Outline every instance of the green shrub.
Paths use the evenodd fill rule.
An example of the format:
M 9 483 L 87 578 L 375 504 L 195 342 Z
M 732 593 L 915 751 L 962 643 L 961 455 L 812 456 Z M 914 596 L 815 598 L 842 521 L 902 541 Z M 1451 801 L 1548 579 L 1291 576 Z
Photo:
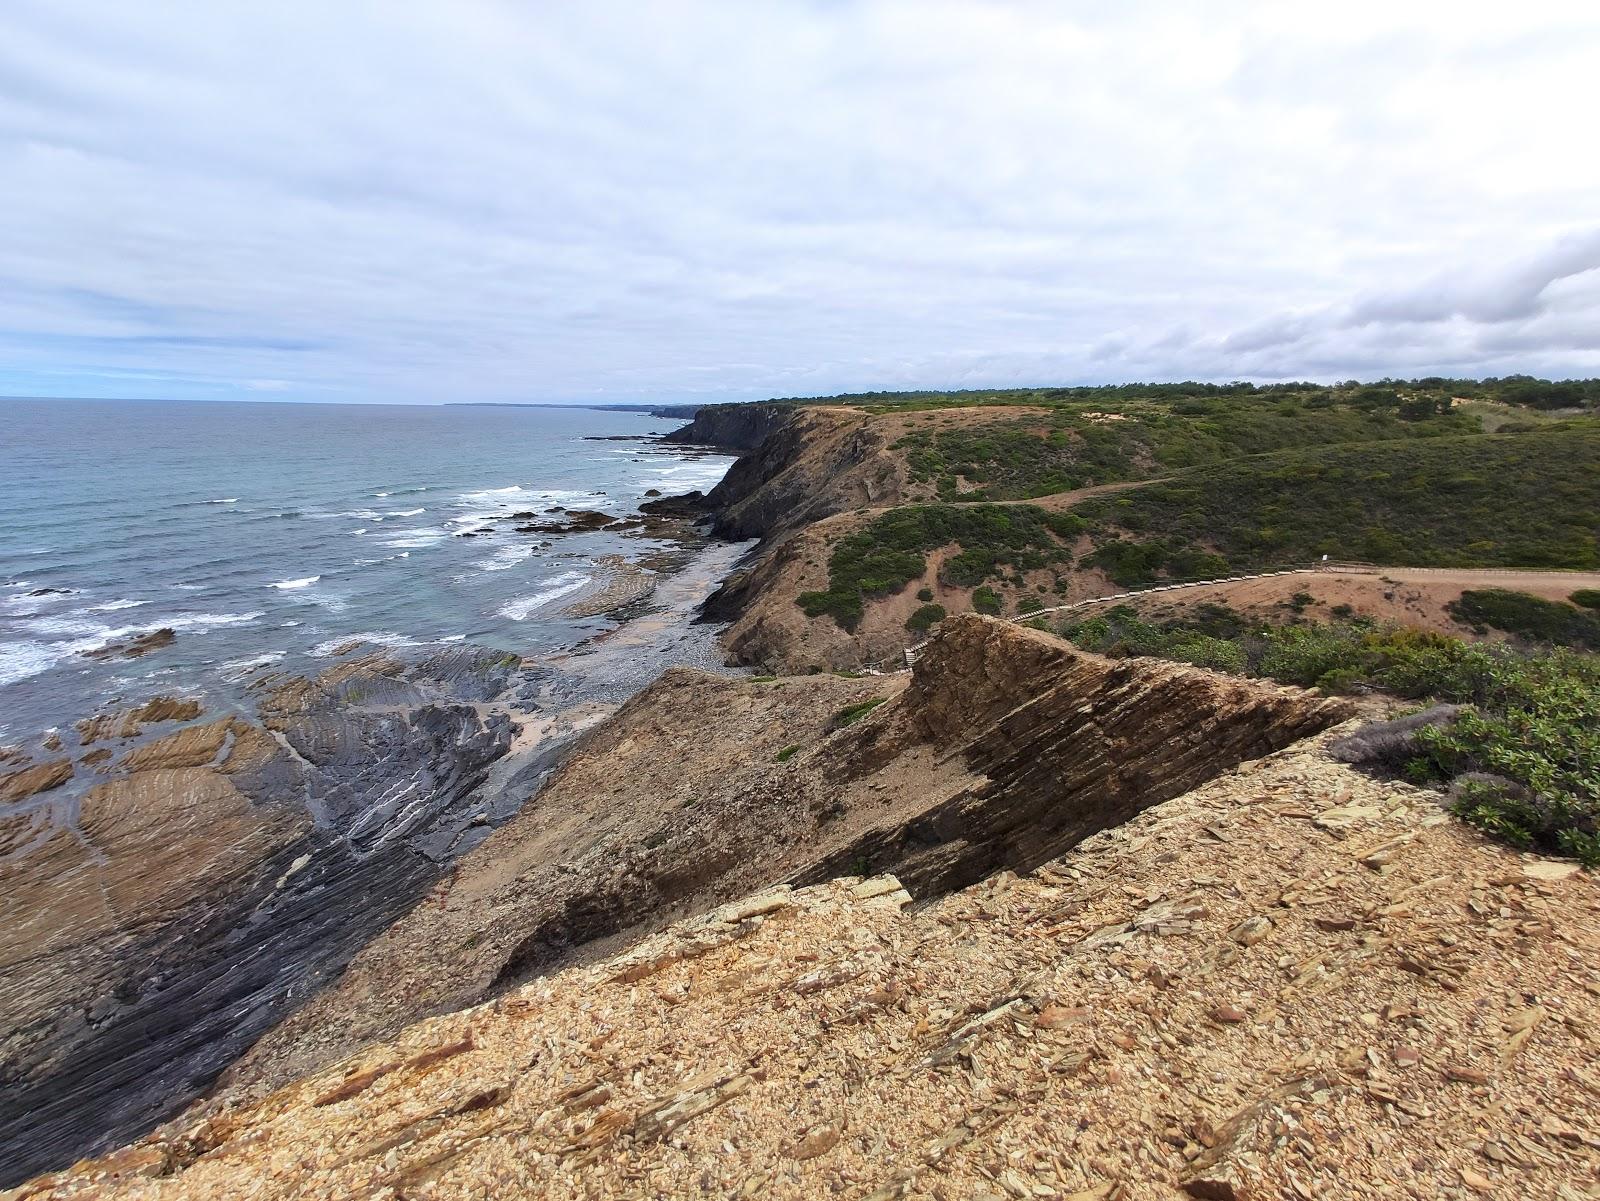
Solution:
M 1574 856 L 1593 868 L 1600 863 L 1600 657 L 1559 648 L 1529 655 L 1505 646 L 1472 643 L 1430 631 L 1356 623 L 1333 625 L 1306 623 L 1216 638 L 1183 621 L 1145 623 L 1130 607 L 1120 606 L 1063 630 L 1063 635 L 1088 649 L 1115 654 L 1146 654 L 1333 691 L 1381 690 L 1403 698 L 1445 701 L 1467 706 L 1452 723 L 1423 727 L 1415 737 L 1421 754 L 1406 766 L 1406 776 L 1419 783 L 1457 780 L 1455 810 L 1464 819 L 1518 846 Z
M 971 588 L 996 575 L 1003 565 L 1022 571 L 1069 563 L 1071 556 L 1060 540 L 1074 535 L 1082 523 L 1072 515 L 1051 513 L 1030 505 L 932 505 L 905 506 L 884 512 L 863 529 L 841 539 L 830 553 L 828 590 L 802 593 L 795 599 L 809 617 L 832 616 L 838 624 L 849 630 L 859 621 L 867 598 L 892 594 L 926 572 L 926 553 L 951 544 L 962 548 L 946 561 L 941 574 L 947 583 Z
M 917 600 L 925 603 L 934 601 L 934 593 L 932 589 L 925 587 L 917 591 Z
M 1133 561 L 1133 549 L 1104 550 L 1127 530 L 1141 531 L 1140 554 L 1163 566 L 1169 549 L 1205 542 L 1236 569 L 1310 561 L 1321 556 L 1412 566 L 1600 567 L 1600 539 L 1594 515 L 1600 510 L 1600 425 L 1578 419 L 1529 434 L 1431 438 L 1288 451 L 1224 463 L 1078 505 L 1076 511 L 1096 524 L 1094 562 L 1107 552 L 1115 562 Z
M 945 607 L 940 604 L 935 603 L 922 605 L 905 620 L 905 628 L 915 632 L 924 632 L 934 625 L 942 621 L 946 615 Z
M 999 595 L 992 589 L 986 586 L 981 586 L 973 590 L 972 597 L 973 608 L 976 612 L 991 615 L 998 615 L 1001 611 L 1001 601 Z
M 836 712 L 832 720 L 833 727 L 837 729 L 846 727 L 859 721 L 888 699 L 883 697 L 870 699 L 847 706 Z
M 792 744 L 781 749 L 775 757 L 777 762 L 786 762 L 802 749 L 799 744 Z
M 1586 609 L 1600 610 L 1600 589 L 1582 589 L 1572 593 L 1568 599 L 1575 605 Z
M 1600 617 L 1560 601 L 1551 601 L 1525 593 L 1504 589 L 1467 590 L 1457 599 L 1445 607 L 1456 620 L 1475 629 L 1488 626 L 1527 640 L 1600 651 Z

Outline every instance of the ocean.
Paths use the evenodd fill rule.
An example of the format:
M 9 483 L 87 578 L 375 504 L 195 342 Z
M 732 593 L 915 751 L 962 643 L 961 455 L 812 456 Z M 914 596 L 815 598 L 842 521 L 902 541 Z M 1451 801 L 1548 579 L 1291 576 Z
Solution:
M 109 705 L 162 693 L 229 695 L 262 670 L 304 669 L 352 638 L 404 647 L 466 640 L 532 657 L 566 651 L 617 625 L 612 617 L 573 617 L 565 610 L 596 587 L 617 555 L 633 561 L 658 543 L 603 531 L 537 535 L 514 532 L 511 514 L 532 512 L 551 522 L 556 507 L 632 515 L 651 490 L 670 495 L 713 486 L 733 460 L 635 439 L 682 423 L 643 414 L 581 409 L 0 399 L 0 744 L 65 724 Z M 86 654 L 161 629 L 174 631 L 173 642 L 140 658 L 88 658 Z

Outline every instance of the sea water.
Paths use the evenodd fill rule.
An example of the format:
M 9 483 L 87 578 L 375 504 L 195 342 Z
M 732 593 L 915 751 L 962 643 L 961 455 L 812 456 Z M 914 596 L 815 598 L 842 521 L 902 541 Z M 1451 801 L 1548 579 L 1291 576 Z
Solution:
M 519 534 L 510 515 L 530 511 L 551 522 L 556 506 L 631 515 L 651 489 L 669 495 L 713 486 L 731 463 L 644 441 L 601 440 L 664 431 L 680 423 L 644 414 L 563 408 L 0 399 L 0 743 L 66 723 L 110 704 L 163 692 L 223 691 L 274 665 L 300 668 L 355 637 L 402 647 L 469 640 L 532 657 L 570 648 L 615 622 L 566 616 L 565 607 L 595 581 L 603 555 L 636 556 L 653 544 L 606 533 Z M 90 659 L 87 653 L 163 628 L 174 630 L 175 642 L 140 659 Z

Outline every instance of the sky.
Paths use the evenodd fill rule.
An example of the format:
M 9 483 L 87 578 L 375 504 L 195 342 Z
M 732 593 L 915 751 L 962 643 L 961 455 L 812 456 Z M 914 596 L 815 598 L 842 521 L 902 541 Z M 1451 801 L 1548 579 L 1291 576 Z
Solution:
M 1426 374 L 1600 376 L 1600 155 L 1594 154 L 1600 8 L 1593 0 L 1339 3 L 973 0 L 350 1 L 5 0 L 0 28 L 0 394 L 395 402 L 683 403 L 873 390 L 1201 379 L 1335 379 Z

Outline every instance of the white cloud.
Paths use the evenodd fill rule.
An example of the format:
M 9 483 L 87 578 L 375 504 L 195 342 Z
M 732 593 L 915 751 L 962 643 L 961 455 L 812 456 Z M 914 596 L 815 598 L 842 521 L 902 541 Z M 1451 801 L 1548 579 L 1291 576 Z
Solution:
M 1070 18 L 1054 3 L 927 0 L 530 5 L 474 0 L 387 6 L 14 0 L 0 20 L 0 297 L 0 390 L 118 390 L 214 395 L 279 386 L 281 395 L 382 400 L 739 398 L 863 388 L 1170 377 L 1335 376 L 1425 371 L 1600 373 L 1595 278 L 1600 160 L 1587 153 L 1592 65 L 1600 51 L 1600 15 L 1590 3 L 1350 3 L 1329 10 L 1269 3 L 1136 2 Z

